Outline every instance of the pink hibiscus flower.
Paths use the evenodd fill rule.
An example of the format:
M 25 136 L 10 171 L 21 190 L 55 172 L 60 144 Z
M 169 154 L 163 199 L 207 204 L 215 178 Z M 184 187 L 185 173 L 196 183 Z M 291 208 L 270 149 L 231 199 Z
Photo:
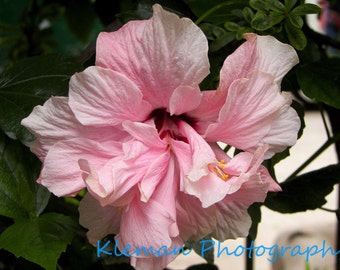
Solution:
M 283 77 L 298 61 L 296 53 L 291 46 L 283 44 L 269 36 L 245 35 L 247 41 L 226 59 L 220 74 L 220 84 L 217 90 L 200 92 L 199 83 L 209 74 L 208 43 L 202 31 L 190 20 L 164 11 L 159 5 L 155 5 L 153 17 L 148 20 L 129 22 L 116 32 L 100 34 L 97 41 L 96 65 L 74 75 L 70 80 L 69 97 L 52 97 L 42 106 L 37 106 L 22 122 L 37 138 L 30 148 L 43 162 L 41 174 L 38 181 L 57 196 L 68 196 L 76 194 L 85 187 L 89 191 L 80 204 L 80 224 L 89 229 L 88 238 L 93 245 L 108 234 L 115 234 L 121 251 L 128 244 L 133 249 L 137 247 L 151 247 L 155 250 L 165 246 L 171 248 L 182 245 L 188 239 L 199 239 L 209 234 L 220 240 L 247 235 L 251 222 L 247 209 L 253 202 L 263 202 L 268 191 L 280 191 L 279 187 L 261 164 L 263 160 L 295 143 L 300 123 L 296 112 L 291 108 L 289 95 L 280 91 L 280 84 Z M 163 269 L 176 255 L 166 256 L 131 256 L 131 264 L 137 269 Z M 220 149 L 216 142 L 222 142 L 245 151 L 231 158 Z

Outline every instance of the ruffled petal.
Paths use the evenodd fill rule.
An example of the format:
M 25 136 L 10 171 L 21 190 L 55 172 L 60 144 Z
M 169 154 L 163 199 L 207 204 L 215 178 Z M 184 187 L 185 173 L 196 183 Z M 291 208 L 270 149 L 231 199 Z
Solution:
M 154 250 L 159 250 L 163 247 L 172 247 L 176 243 L 184 244 L 180 241 L 179 243 L 179 231 L 176 222 L 176 199 L 178 188 L 178 171 L 173 157 L 171 157 L 168 165 L 166 174 L 164 176 L 160 176 L 161 178 L 156 189 L 146 203 L 140 200 L 138 196 L 132 201 L 123 213 L 120 233 L 115 237 L 119 242 L 120 250 L 127 244 L 131 245 L 133 249 L 140 247 L 152 248 Z M 149 258 L 153 258 L 150 254 L 143 256 Z M 144 264 L 141 260 L 140 264 Z M 165 261 L 159 260 L 163 263 Z M 144 263 L 148 261 L 147 259 Z
M 284 106 L 280 110 L 278 115 L 273 121 L 271 125 L 270 130 L 266 135 L 258 144 L 266 144 L 270 146 L 265 156 L 266 159 L 271 158 L 274 154 L 282 151 L 288 147 L 294 145 L 297 140 L 297 136 L 301 123 L 296 111 L 290 106 L 291 102 L 291 96 L 287 93 L 283 92 L 282 95 L 286 102 Z M 248 149 L 248 151 L 253 151 L 253 149 Z
M 71 139 L 73 140 L 61 141 L 53 145 L 50 149 L 44 161 L 40 177 L 38 181 L 57 196 L 63 196 L 74 195 L 86 186 L 85 185 L 82 175 L 83 173 L 79 165 L 79 160 L 88 160 L 95 168 L 99 168 L 105 164 L 110 159 L 117 155 L 121 154 L 121 150 L 116 145 L 109 143 L 102 144 L 97 142 L 86 139 Z
M 273 77 L 268 74 L 260 72 L 254 72 L 246 79 L 241 79 L 234 82 L 230 87 L 227 100 L 225 104 L 222 108 L 219 115 L 218 122 L 210 125 L 207 130 L 204 136 L 208 141 L 221 141 L 240 149 L 246 149 L 256 145 L 268 134 L 272 123 L 277 116 L 280 110 L 285 104 L 285 99 L 281 96 L 277 85 L 273 83 Z
M 163 270 L 171 261 L 175 259 L 178 254 L 181 249 L 182 251 L 183 242 L 178 238 L 176 238 L 172 240 L 172 245 L 169 247 L 164 246 L 164 247 L 158 250 L 156 250 L 156 255 L 160 254 L 160 257 L 153 257 L 145 258 L 135 257 L 131 257 L 131 261 L 130 262 L 133 267 L 137 270 L 153 269 L 154 270 Z M 166 247 L 167 251 L 164 250 Z
M 146 120 L 152 110 L 150 104 L 143 100 L 143 95 L 136 85 L 130 81 L 127 77 L 109 69 L 92 66 L 83 71 L 72 76 L 70 81 L 69 104 L 77 119 L 84 125 L 101 126 L 114 126 L 120 124 L 125 120 L 138 121 L 142 121 Z
M 192 110 L 199 106 L 202 96 L 200 89 L 198 87 L 194 88 L 186 86 L 182 86 L 177 88 L 176 89 L 173 93 L 170 99 L 169 111 L 171 115 L 180 115 L 184 113 Z
M 176 199 L 178 194 L 179 188 L 179 179 L 178 164 L 175 159 L 174 155 L 169 155 L 169 159 L 166 174 L 159 179 L 159 183 L 157 187 L 153 193 L 151 198 L 164 207 L 165 211 L 169 214 L 173 222 L 169 224 L 169 235 L 172 237 L 176 237 L 180 234 L 176 222 Z
M 116 234 L 119 232 L 120 228 L 121 215 L 122 213 L 121 209 L 111 206 L 102 207 L 97 200 L 87 193 L 80 203 L 79 208 L 79 215 L 80 213 L 79 221 L 80 225 L 81 225 L 89 230 L 87 233 L 87 237 L 89 241 L 92 245 L 97 246 L 97 241 L 101 239 L 110 234 Z
M 200 180 L 194 182 L 188 181 L 185 182 L 185 192 L 198 198 L 201 202 L 203 208 L 207 208 L 217 202 L 221 201 L 228 193 L 231 186 L 234 181 L 224 181 L 211 172 L 207 176 L 203 176 Z
M 58 141 L 72 139 L 81 137 L 101 142 L 106 141 L 116 141 L 128 135 L 123 131 L 114 127 L 91 128 L 81 125 L 74 115 L 68 104 L 69 99 L 66 97 L 52 97 L 46 101 L 43 106 L 37 105 L 29 116 L 22 120 L 22 125 L 29 129 L 34 134 L 36 138 L 35 142 L 31 146 L 31 151 L 34 153 L 43 161 L 50 147 Z
M 165 152 L 152 160 L 150 160 L 150 164 L 143 178 L 140 182 L 139 187 L 141 194 L 141 201 L 147 202 L 153 194 L 157 188 L 157 192 L 160 192 L 159 187 L 157 187 L 161 182 L 165 182 L 167 180 L 165 176 L 167 172 L 174 173 L 173 168 L 169 168 L 170 156 L 169 152 Z M 169 192 L 173 187 L 170 185 L 166 191 Z M 174 178 L 173 174 L 171 177 Z M 171 180 L 172 185 L 173 184 Z
M 262 182 L 267 185 L 268 185 L 268 191 L 274 192 L 278 192 L 282 191 L 282 189 L 278 183 L 273 179 L 269 173 L 267 168 L 262 165 L 258 168 L 258 173 L 260 173 Z
M 287 44 L 284 44 L 270 36 L 261 36 L 254 34 L 245 34 L 246 41 L 234 52 L 227 57 L 220 72 L 220 85 L 216 91 L 204 91 L 202 101 L 199 107 L 187 115 L 197 120 L 195 128 L 203 135 L 210 123 L 216 120 L 220 111 L 224 105 L 232 84 L 239 79 L 246 78 L 255 71 L 271 74 L 273 76 L 273 80 L 279 87 L 282 79 L 292 67 L 299 62 L 298 57 L 293 47 Z
M 123 123 L 123 127 L 126 132 L 127 132 L 137 140 L 143 142 L 144 145 L 151 147 L 158 148 L 162 148 L 164 149 L 166 147 L 167 143 L 161 140 L 155 125 L 154 122 L 148 123 L 144 123 L 127 121 Z
M 88 172 L 85 178 L 88 189 L 94 197 L 98 199 L 102 205 L 106 205 L 111 204 L 117 206 L 125 205 L 129 203 L 136 193 L 138 187 L 142 201 L 147 202 L 157 187 L 160 182 L 164 181 L 164 177 L 168 171 L 169 161 L 169 152 L 163 142 L 159 140 L 158 144 L 147 135 L 152 133 L 153 130 L 151 126 L 141 123 L 128 122 L 131 124 L 127 130 L 131 132 L 135 131 L 134 135 L 139 139 L 133 139 L 122 144 L 123 151 L 122 155 L 109 161 L 98 171 L 91 168 L 84 166 L 83 170 Z M 147 130 L 146 134 L 138 134 L 138 127 L 140 131 Z M 141 141 L 144 137 L 147 141 Z
M 207 91 L 202 91 L 201 96 L 202 94 L 201 102 L 199 106 L 193 110 L 186 113 L 187 116 L 194 120 L 194 127 L 197 132 L 201 134 L 204 134 L 209 125 L 215 122 L 218 118 L 219 112 L 221 108 L 225 102 L 226 98 L 226 94 L 220 91 L 212 90 Z
M 177 215 L 177 223 L 180 229 L 180 235 L 182 239 L 200 240 L 212 232 L 216 226 L 216 207 L 213 205 L 207 208 L 203 208 L 201 201 L 197 198 L 193 196 L 182 193 L 179 193 L 177 197 L 176 207 Z
M 174 221 L 170 214 L 163 205 L 160 204 L 156 201 L 151 199 L 146 203 L 142 202 L 139 198 L 136 197 L 123 212 L 122 215 L 120 231 L 116 236 L 119 242 L 119 247 L 122 251 L 125 245 L 130 244 L 133 249 L 137 247 L 153 247 L 154 250 L 158 250 L 161 246 L 171 246 L 172 240 L 169 231 L 170 226 Z
M 270 74 L 274 77 L 274 82 L 279 84 L 288 71 L 299 62 L 297 54 L 293 47 L 287 44 L 282 43 L 273 37 L 271 36 L 261 36 L 249 33 L 251 34 L 245 34 L 246 42 L 241 45 L 237 50 L 226 58 L 220 73 L 220 82 L 219 91 L 228 91 L 228 89 L 233 82 L 238 79 L 247 77 L 248 74 L 256 70 Z
M 150 20 L 140 22 L 129 22 L 118 31 L 111 33 L 101 33 L 98 38 L 97 45 L 97 54 L 96 65 L 112 69 L 117 71 L 123 74 L 136 84 L 143 93 L 145 100 L 147 100 L 156 108 L 168 108 L 170 97 L 175 89 L 180 86 L 188 86 L 195 87 L 209 74 L 208 45 L 206 38 L 203 33 L 192 21 L 187 18 L 180 19 L 177 15 L 165 11 L 158 5 L 154 5 L 153 9 L 154 13 Z
M 217 226 L 211 236 L 222 241 L 229 239 L 235 239 L 239 237 L 243 237 L 247 236 L 251 225 L 251 219 L 247 211 L 249 206 L 242 203 L 232 201 L 227 203 L 219 203 L 216 207 L 218 210 L 216 215 L 217 221 Z
M 179 163 L 178 167 L 180 172 L 180 178 L 179 176 L 180 182 L 180 191 L 185 191 L 184 184 L 186 180 L 185 179 L 186 176 L 189 172 L 191 168 L 192 164 L 191 148 L 189 144 L 182 141 L 179 141 L 171 139 L 170 142 L 172 152 L 176 158 L 178 165 Z
M 178 121 L 178 128 L 181 133 L 188 141 L 192 152 L 183 153 L 181 154 L 187 155 L 192 159 L 190 171 L 185 173 L 190 182 L 191 181 L 198 181 L 202 177 L 209 174 L 208 164 L 215 160 L 215 156 L 209 144 L 189 125 L 183 121 Z
M 139 174 L 146 170 L 139 169 L 132 170 L 129 163 L 117 158 L 117 159 L 107 163 L 101 170 L 96 170 L 90 167 L 90 169 L 86 171 L 86 176 L 84 179 L 87 188 L 91 195 L 97 199 L 102 206 L 111 205 L 119 207 L 128 205 L 133 199 L 138 192 L 137 187 L 142 178 Z
M 261 178 L 260 173 L 254 174 L 249 177 L 248 181 L 244 182 L 241 188 L 235 193 L 227 195 L 224 200 L 216 204 L 217 212 L 217 226 L 212 236 L 222 241 L 227 239 L 247 236 L 251 225 L 251 219 L 247 211 L 250 205 L 256 202 L 263 202 L 266 197 L 269 185 L 269 183 L 264 183 Z

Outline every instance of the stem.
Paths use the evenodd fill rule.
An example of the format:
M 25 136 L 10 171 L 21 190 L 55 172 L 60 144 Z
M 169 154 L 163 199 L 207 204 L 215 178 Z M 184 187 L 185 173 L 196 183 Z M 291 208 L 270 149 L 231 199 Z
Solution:
M 331 134 L 329 130 L 325 116 L 324 110 L 322 106 L 323 105 L 319 103 L 319 108 L 322 119 L 325 129 L 327 136 L 328 140 L 331 136 L 330 134 Z
M 328 209 L 328 208 L 321 207 L 318 209 L 328 212 L 333 213 L 337 213 L 337 210 Z
M 247 251 L 251 253 L 251 256 L 248 255 L 245 257 L 246 261 L 246 270 L 253 270 L 254 268 L 253 259 L 251 258 L 254 258 L 253 254 L 254 250 L 252 248 L 251 250 Z M 254 240 L 249 236 L 247 236 L 246 241 L 246 247 L 248 247 L 252 244 L 250 243 Z
M 312 156 L 308 159 L 297 169 L 286 179 L 288 180 L 294 177 L 310 164 L 313 161 L 324 151 L 331 145 L 339 140 L 340 140 L 340 133 L 339 133 L 334 136 L 329 138 Z
M 218 10 L 225 6 L 236 4 L 240 4 L 242 1 L 228 1 L 217 5 L 207 11 L 198 18 L 195 22 L 196 25 L 200 24 L 203 21 L 209 16 Z M 248 1 L 243 1 L 246 4 L 244 5 L 248 5 Z
M 224 149 L 222 150 L 226 153 L 230 150 L 232 146 L 230 145 L 226 145 Z
M 213 13 L 219 9 L 226 5 L 226 3 L 222 3 L 222 4 L 217 5 L 207 11 L 196 20 L 195 23 L 197 25 L 201 23 L 205 19 Z
M 323 34 L 318 33 L 314 31 L 309 27 L 306 24 L 304 27 L 304 31 L 307 37 L 314 41 L 320 46 L 324 45 L 334 47 L 332 48 L 340 49 L 340 42 L 330 37 Z

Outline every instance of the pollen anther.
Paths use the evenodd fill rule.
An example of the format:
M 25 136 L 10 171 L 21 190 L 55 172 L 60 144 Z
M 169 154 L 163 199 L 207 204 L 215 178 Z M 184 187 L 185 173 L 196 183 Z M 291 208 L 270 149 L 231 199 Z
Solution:
M 222 161 L 218 162 L 215 164 L 212 163 L 208 164 L 208 167 L 209 171 L 213 173 L 217 176 L 224 181 L 226 181 L 229 177 L 230 176 L 223 171 L 223 170 L 225 166 L 225 162 L 224 160 L 220 160 Z

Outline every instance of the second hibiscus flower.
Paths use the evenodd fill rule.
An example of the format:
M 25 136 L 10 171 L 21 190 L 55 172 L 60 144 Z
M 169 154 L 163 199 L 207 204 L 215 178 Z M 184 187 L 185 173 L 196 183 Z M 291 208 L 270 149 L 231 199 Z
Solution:
M 279 187 L 261 164 L 263 160 L 295 143 L 300 123 L 296 112 L 291 108 L 289 95 L 279 91 L 282 77 L 299 61 L 292 47 L 281 43 L 272 37 L 247 34 L 245 43 L 226 59 L 220 73 L 220 84 L 217 90 L 200 91 L 199 84 L 209 72 L 208 45 L 206 38 L 199 28 L 189 19 L 179 17 L 163 10 L 159 5 L 155 5 L 153 17 L 148 20 L 129 22 L 116 32 L 100 34 L 97 41 L 96 65 L 74 75 L 70 80 L 69 97 L 52 97 L 42 106 L 38 106 L 21 122 L 37 137 L 30 149 L 42 160 L 43 166 L 38 181 L 57 196 L 75 195 L 85 187 L 88 191 L 80 206 L 80 224 L 89 229 L 88 237 L 95 246 L 97 241 L 109 234 L 115 234 L 122 248 L 126 245 L 158 248 L 165 246 L 183 245 L 187 239 L 199 239 L 207 235 L 223 240 L 247 235 L 251 222 L 247 209 L 253 202 L 263 202 L 268 191 L 280 191 Z M 151 257 L 131 257 L 131 264 L 138 269 L 162 269 L 172 260 L 174 256 Z M 222 142 L 245 151 L 231 158 L 218 147 L 217 142 Z

